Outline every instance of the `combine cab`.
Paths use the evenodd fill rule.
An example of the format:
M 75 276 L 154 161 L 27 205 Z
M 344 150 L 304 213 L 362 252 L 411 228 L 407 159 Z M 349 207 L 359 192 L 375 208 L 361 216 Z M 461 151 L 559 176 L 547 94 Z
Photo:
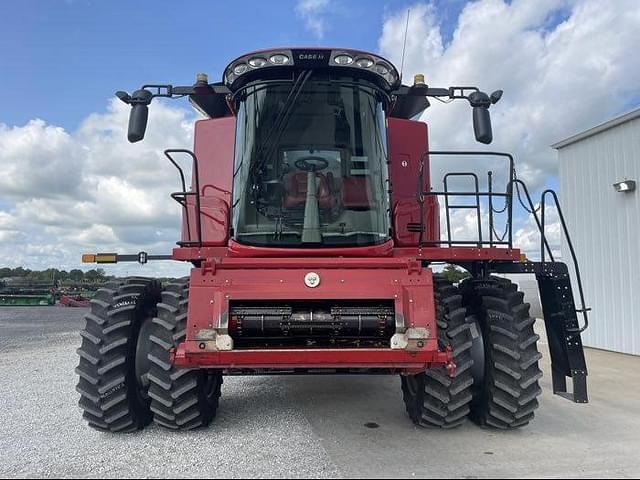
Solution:
M 381 57 L 360 51 L 331 49 L 279 49 L 253 53 L 234 60 L 225 70 L 222 83 L 210 83 L 202 73 L 193 86 L 147 85 L 132 94 L 118 91 L 117 96 L 131 107 L 128 138 L 132 143 L 144 139 L 149 105 L 155 97 L 187 97 L 208 118 L 195 123 L 195 150 L 166 150 L 166 156 L 179 172 L 182 188 L 171 195 L 183 207 L 182 236 L 171 256 L 92 254 L 84 259 L 101 263 L 171 259 L 193 264 L 190 276 L 164 285 L 150 278 L 129 278 L 111 282 L 93 298 L 79 351 L 78 384 L 84 416 L 91 426 L 106 431 L 133 431 L 153 422 L 172 429 L 190 429 L 210 424 L 216 413 L 224 375 L 267 374 L 399 374 L 407 415 L 419 426 L 456 427 L 470 417 L 480 424 L 505 429 L 523 426 L 532 420 L 540 391 L 538 336 L 521 291 L 501 274 L 534 273 L 539 283 L 552 362 L 554 392 L 586 403 L 586 370 L 580 334 L 588 320 L 576 265 L 582 308 L 576 312 L 567 266 L 555 261 L 545 239 L 544 201 L 552 192 L 544 193 L 540 213 L 516 174 L 512 155 L 496 152 L 438 152 L 429 150 L 427 124 L 413 119 L 429 107 L 429 97 L 466 100 L 472 108 L 475 138 L 486 145 L 493 140 L 488 108 L 499 101 L 502 91 L 488 95 L 473 87 L 431 88 L 417 75 L 412 86 L 403 85 L 395 66 Z M 542 233 L 542 261 L 529 263 L 512 243 L 514 198 L 531 211 Z M 502 163 L 502 172 L 490 171 L 485 179 L 466 171 L 446 173 L 442 182 L 433 182 L 429 171 L 435 157 L 458 161 L 472 156 Z M 452 217 L 462 210 L 477 218 L 477 237 L 457 239 Z M 442 264 L 456 264 L 471 276 L 455 286 L 440 273 Z M 183 168 L 192 164 L 192 180 L 188 188 Z M 566 378 L 573 380 L 573 392 L 567 393 Z M 459 189 L 460 181 L 469 181 L 471 188 Z M 578 312 L 584 316 L 584 326 L 578 325 Z

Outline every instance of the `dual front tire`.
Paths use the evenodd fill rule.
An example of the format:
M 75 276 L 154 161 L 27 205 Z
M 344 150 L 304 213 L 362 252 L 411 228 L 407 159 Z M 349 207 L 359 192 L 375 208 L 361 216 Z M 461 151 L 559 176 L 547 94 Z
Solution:
M 188 302 L 188 281 L 177 281 L 162 287 L 156 280 L 142 278 L 130 278 L 111 282 L 98 291 L 86 319 L 86 327 L 81 331 L 82 343 L 77 352 L 80 358 L 76 372 L 79 378 L 77 389 L 81 396 L 79 403 L 86 421 L 95 429 L 112 432 L 129 432 L 141 429 L 152 422 L 171 429 L 191 429 L 210 424 L 216 413 L 223 375 L 218 371 L 181 369 L 170 362 L 171 350 L 185 339 Z
M 444 349 L 450 346 L 453 350 L 453 360 L 457 367 L 455 375 L 450 378 L 442 366 L 417 375 L 402 377 L 402 388 L 405 405 L 410 418 L 419 426 L 450 428 L 461 425 L 467 417 L 482 426 L 504 429 L 522 427 L 530 422 L 538 405 L 537 397 L 542 393 L 538 381 L 542 375 L 537 362 L 541 357 L 537 347 L 538 337 L 533 330 L 534 320 L 529 313 L 529 306 L 515 284 L 504 278 L 467 279 L 456 288 L 439 275 L 434 275 L 434 288 L 439 347 Z

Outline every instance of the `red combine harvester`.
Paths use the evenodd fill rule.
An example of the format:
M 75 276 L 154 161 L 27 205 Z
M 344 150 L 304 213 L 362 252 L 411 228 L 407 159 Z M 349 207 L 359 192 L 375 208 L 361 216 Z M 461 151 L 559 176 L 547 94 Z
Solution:
M 399 374 L 408 416 L 418 425 L 448 428 L 460 425 L 469 417 L 482 425 L 505 429 L 524 426 L 533 418 L 540 390 L 538 338 L 522 292 L 500 273 L 537 275 L 551 356 L 554 392 L 583 403 L 587 401 L 585 359 L 580 335 L 588 323 L 576 264 L 582 309 L 576 310 L 567 266 L 556 261 L 545 237 L 545 199 L 554 192 L 544 192 L 538 211 L 524 184 L 516 176 L 512 156 L 506 153 L 429 151 L 427 124 L 413 120 L 429 106 L 428 98 L 467 100 L 472 108 L 475 138 L 486 145 L 493 140 L 488 108 L 501 98 L 501 90 L 489 95 L 473 87 L 431 88 L 419 74 L 411 86 L 403 85 L 394 65 L 377 55 L 347 49 L 293 49 L 264 50 L 237 58 L 226 69 L 221 83 L 212 83 L 201 73 L 193 86 L 147 85 L 132 94 L 117 92 L 117 96 L 131 107 L 128 138 L 133 143 L 144 138 L 149 105 L 154 97 L 185 97 L 208 118 L 195 125 L 195 150 L 166 150 L 165 154 L 181 175 L 182 189 L 171 196 L 183 206 L 182 237 L 171 255 L 86 254 L 83 261 L 105 263 L 162 259 L 191 262 L 191 276 L 163 285 L 153 279 L 129 278 L 109 283 L 92 301 L 80 348 L 79 381 L 80 405 L 90 426 L 107 431 L 133 431 L 153 422 L 172 429 L 190 429 L 210 424 L 216 413 L 224 375 L 287 374 Z M 465 172 L 446 173 L 443 190 L 434 189 L 430 176 L 431 157 L 446 157 L 450 162 L 471 156 L 493 157 L 504 162 L 504 191 L 493 186 L 499 175 L 489 171 L 485 190 L 477 174 Z M 512 225 L 514 198 L 531 212 L 542 233 L 541 262 L 529 262 L 513 244 Z M 466 210 L 477 221 L 477 239 L 457 239 L 450 214 Z M 465 269 L 471 276 L 455 286 L 437 272 L 446 263 Z M 192 183 L 188 190 L 179 154 L 192 162 Z M 504 218 L 505 234 L 497 235 L 495 225 L 497 217 Z M 472 182 L 472 189 L 451 188 L 464 179 Z M 573 393 L 567 393 L 566 377 L 573 379 Z M 447 231 L 440 235 L 441 213 Z M 584 315 L 584 326 L 580 326 L 577 313 Z

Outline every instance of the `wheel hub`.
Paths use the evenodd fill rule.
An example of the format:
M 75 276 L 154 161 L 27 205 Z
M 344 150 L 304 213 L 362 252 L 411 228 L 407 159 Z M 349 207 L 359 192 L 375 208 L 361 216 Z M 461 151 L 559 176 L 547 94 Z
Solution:
M 151 350 L 152 345 L 149 340 L 151 331 L 153 326 L 152 319 L 150 317 L 143 320 L 136 342 L 135 363 L 135 375 L 140 395 L 145 399 L 148 399 L 148 392 L 149 386 L 148 373 L 151 367 L 151 362 L 148 357 Z
M 483 333 L 479 321 L 474 315 L 469 321 L 472 331 L 472 341 L 471 356 L 473 361 L 473 365 L 471 371 L 474 382 L 474 397 L 481 392 L 485 376 L 485 365 L 486 361 L 485 356 L 486 355 L 485 350 Z

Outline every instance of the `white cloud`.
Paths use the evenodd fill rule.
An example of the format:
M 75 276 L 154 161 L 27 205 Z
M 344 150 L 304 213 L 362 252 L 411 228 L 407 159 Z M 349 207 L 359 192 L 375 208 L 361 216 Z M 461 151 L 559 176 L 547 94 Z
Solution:
M 559 0 L 523 1 L 481 0 L 467 5 L 460 14 L 450 41 L 443 39 L 437 8 L 427 3 L 418 3 L 411 8 L 404 77 L 407 83 L 415 73 L 425 73 L 428 84 L 434 86 L 475 85 L 487 91 L 503 89 L 505 93 L 501 102 L 492 108 L 495 140 L 491 148 L 514 152 L 519 162 L 519 174 L 535 189 L 541 187 L 549 177 L 556 174 L 556 155 L 549 144 L 610 118 L 628 107 L 629 102 L 640 95 L 640 63 L 636 51 L 640 41 L 640 10 L 636 0 L 620 0 L 613 9 L 611 2 L 600 0 L 572 2 Z M 434 101 L 423 117 L 430 122 L 432 148 L 478 147 L 472 137 L 471 110 L 466 102 L 458 101 L 446 106 Z M 387 17 L 379 43 L 380 52 L 400 66 L 406 21 L 406 9 Z M 565 10 L 569 14 L 559 25 L 549 25 L 549 19 Z
M 541 254 L 541 238 L 540 231 L 533 217 L 531 215 L 522 226 L 514 231 L 514 241 L 531 260 L 540 260 Z M 546 206 L 545 222 L 546 226 L 545 231 L 545 235 L 548 246 L 556 260 L 562 258 L 561 244 L 562 240 L 561 225 L 559 219 L 557 208 L 554 206 Z M 545 247 L 545 253 L 547 260 L 549 259 L 547 251 Z M 539 209 L 540 205 L 536 203 L 536 209 Z
M 330 0 L 299 0 L 295 9 L 297 15 L 304 20 L 306 28 L 319 40 L 323 39 L 326 29 L 326 22 L 325 15 L 330 5 Z
M 112 251 L 132 253 L 143 250 L 153 253 L 169 253 L 179 236 L 180 208 L 169 196 L 170 192 L 178 190 L 178 174 L 161 152 L 168 147 L 191 148 L 194 116 L 188 111 L 157 102 L 151 107 L 148 131 L 144 142 L 131 145 L 126 140 L 128 107 L 114 100 L 110 102 L 105 113 L 90 115 L 76 132 L 71 133 L 40 120 L 33 120 L 22 126 L 10 127 L 0 124 L 0 163 L 4 168 L 0 182 L 0 264 L 13 266 L 73 268 L 78 266 L 82 251 Z M 160 265 L 144 269 L 148 274 L 155 272 L 184 274 L 185 268 Z M 131 267 L 114 267 L 117 272 Z
M 42 197 L 66 196 L 79 190 L 75 177 L 82 174 L 82 149 L 62 128 L 48 125 L 36 118 L 23 127 L 9 127 L 0 123 L 0 156 L 2 160 L 3 174 L 0 178 L 0 191 L 6 196 L 25 196 L 35 192 Z M 65 161 L 53 162 L 53 158 Z

